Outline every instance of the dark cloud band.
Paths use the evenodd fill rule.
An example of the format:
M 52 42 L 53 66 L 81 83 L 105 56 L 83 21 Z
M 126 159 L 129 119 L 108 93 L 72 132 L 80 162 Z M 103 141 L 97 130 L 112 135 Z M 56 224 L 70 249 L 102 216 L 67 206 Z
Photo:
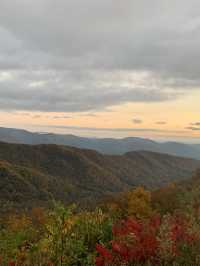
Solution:
M 158 0 L 149 1 L 142 0 L 138 1 L 134 0 L 121 1 L 105 0 L 98 1 L 90 0 L 68 0 L 64 1 L 40 0 L 29 1 L 21 0 L 12 1 L 8 0 L 0 0 L 0 108 L 4 110 L 57 111 L 66 112 L 100 110 L 113 106 L 129 102 L 155 102 L 173 100 L 193 90 L 199 90 L 200 86 L 199 70 L 200 66 L 200 22 L 199 18 L 200 2 L 196 0 L 187 1 L 183 0 L 170 1 Z

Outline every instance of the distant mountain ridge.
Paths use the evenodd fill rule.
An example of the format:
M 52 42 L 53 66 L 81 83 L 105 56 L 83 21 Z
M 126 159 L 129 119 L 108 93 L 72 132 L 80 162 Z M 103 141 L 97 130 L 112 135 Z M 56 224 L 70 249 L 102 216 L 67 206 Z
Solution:
M 66 135 L 46 133 L 33 133 L 25 130 L 4 128 L 0 127 L 0 141 L 11 143 L 29 144 L 33 145 L 42 144 L 51 144 L 64 145 L 71 146 L 84 149 L 90 149 L 98 151 L 104 154 L 117 155 L 121 155 L 128 152 L 133 151 L 140 151 L 142 150 L 168 154 L 177 156 L 194 158 L 195 159 L 200 159 L 200 144 L 187 144 L 175 142 L 167 142 L 161 143 L 147 139 L 132 137 L 122 139 L 102 138 L 103 139 L 78 137 L 73 135 Z
M 64 202 L 75 202 L 83 204 L 89 201 L 95 202 L 107 195 L 118 192 L 125 191 L 140 185 L 150 188 L 159 188 L 170 182 L 186 180 L 191 177 L 193 172 L 200 167 L 200 161 L 151 152 L 130 152 L 123 155 L 104 155 L 95 151 L 75 148 L 66 146 L 50 145 L 38 145 L 10 144 L 1 142 L 0 145 L 0 204 L 2 206 L 10 202 L 15 205 L 24 206 L 41 205 L 46 204 L 52 199 L 60 200 Z

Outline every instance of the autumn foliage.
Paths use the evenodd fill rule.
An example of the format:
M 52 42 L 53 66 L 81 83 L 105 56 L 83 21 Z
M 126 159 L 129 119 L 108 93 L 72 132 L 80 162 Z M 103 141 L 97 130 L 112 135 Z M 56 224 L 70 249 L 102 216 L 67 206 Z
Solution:
M 183 251 L 185 252 L 188 247 L 189 250 L 192 245 L 199 245 L 199 235 L 192 229 L 189 221 L 184 217 L 176 215 L 172 217 L 170 216 L 163 217 L 162 219 L 158 216 L 153 217 L 147 221 L 141 221 L 137 219 L 129 218 L 118 223 L 113 226 L 113 238 L 109 244 L 110 248 L 108 248 L 104 245 L 96 244 L 96 249 L 99 255 L 96 258 L 96 266 L 134 265 L 166 265 L 166 263 L 176 262 L 180 256 L 184 256 Z
M 181 188 L 182 193 L 177 194 L 176 186 L 169 186 L 164 189 L 151 193 L 140 187 L 133 190 L 121 196 L 119 200 L 109 202 L 108 206 L 113 206 L 103 210 L 99 208 L 93 211 L 78 211 L 74 205 L 66 207 L 59 203 L 55 203 L 53 209 L 49 210 L 41 208 L 35 208 L 28 212 L 10 214 L 6 219 L 2 219 L 0 233 L 0 266 L 96 266 L 169 266 L 187 265 L 196 266 L 200 265 L 200 207 L 196 199 L 200 196 L 199 189 L 191 187 L 189 190 Z M 173 211 L 171 203 L 167 203 L 166 198 L 169 202 L 170 198 L 176 203 Z

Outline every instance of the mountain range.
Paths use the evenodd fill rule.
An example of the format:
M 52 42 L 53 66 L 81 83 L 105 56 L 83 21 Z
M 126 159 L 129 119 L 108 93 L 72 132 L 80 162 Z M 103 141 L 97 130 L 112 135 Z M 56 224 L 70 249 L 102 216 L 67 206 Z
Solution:
M 2 142 L 0 144 L 0 200 L 1 206 L 6 206 L 9 204 L 22 207 L 37 206 L 48 204 L 51 199 L 54 199 L 69 203 L 74 202 L 85 204 L 89 201 L 94 203 L 105 196 L 118 192 L 129 190 L 136 186 L 141 185 L 151 189 L 161 187 L 171 182 L 186 180 L 191 177 L 193 172 L 200 167 L 200 161 L 192 159 L 178 157 L 146 151 L 139 151 L 129 152 L 123 155 L 108 155 L 102 154 L 96 151 L 52 144 L 33 145 L 17 144 L 10 144 Z
M 84 149 L 90 149 L 98 151 L 103 154 L 118 155 L 122 155 L 125 153 L 133 151 L 140 151 L 142 150 L 168 154 L 177 156 L 194 158 L 195 159 L 200 159 L 200 145 L 196 144 L 187 144 L 176 142 L 158 142 L 148 139 L 132 137 L 120 139 L 106 138 L 90 138 L 80 137 L 72 135 L 66 135 L 46 133 L 35 133 L 29 132 L 25 130 L 17 129 L 4 128 L 0 127 L 0 141 L 5 142 L 11 143 L 26 144 L 51 144 L 64 145 L 71 146 Z

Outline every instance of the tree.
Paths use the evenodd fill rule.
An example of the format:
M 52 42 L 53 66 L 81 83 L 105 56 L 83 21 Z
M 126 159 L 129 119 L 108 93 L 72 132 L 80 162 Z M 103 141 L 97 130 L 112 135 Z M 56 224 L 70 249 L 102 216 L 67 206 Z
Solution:
M 151 202 L 151 194 L 148 190 L 147 192 L 143 187 L 138 187 L 127 194 L 127 211 L 129 216 L 133 216 L 139 218 L 145 218 L 149 217 L 152 213 Z

